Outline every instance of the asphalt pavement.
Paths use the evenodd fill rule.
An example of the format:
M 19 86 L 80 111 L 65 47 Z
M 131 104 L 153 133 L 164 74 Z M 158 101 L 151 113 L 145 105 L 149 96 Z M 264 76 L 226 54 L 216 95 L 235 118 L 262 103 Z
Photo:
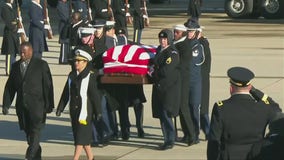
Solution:
M 230 19 L 223 13 L 215 13 L 207 12 L 202 14 L 200 20 L 200 24 L 205 27 L 203 31 L 209 40 L 212 54 L 211 83 L 210 92 L 210 112 L 215 101 L 229 98 L 229 82 L 226 73 L 227 69 L 233 66 L 242 66 L 247 67 L 254 71 L 256 76 L 253 82 L 254 86 L 264 91 L 280 104 L 283 110 L 284 98 L 284 23 L 284 19 L 276 20 L 254 19 L 244 20 L 246 19 L 236 20 Z M 96 160 L 206 160 L 206 142 L 202 133 L 200 134 L 201 143 L 189 147 L 181 143 L 176 143 L 173 149 L 165 151 L 160 151 L 156 150 L 157 146 L 163 142 L 163 139 L 158 118 L 153 120 L 151 110 L 151 97 L 152 85 L 144 85 L 144 90 L 147 100 L 145 104 L 144 126 L 146 134 L 144 138 L 137 138 L 136 129 L 134 126 L 131 127 L 131 136 L 129 141 L 116 140 L 111 142 L 109 146 L 92 148 Z M 42 155 L 44 160 L 54 159 L 63 160 L 68 160 L 72 159 L 74 149 L 68 109 L 60 117 L 56 117 L 54 112 L 48 115 L 47 124 L 42 133 L 42 144 L 43 151 Z M 27 146 L 24 133 L 20 131 L 17 122 L 14 106 L 10 108 L 10 114 L 6 116 L 0 114 L 0 160 L 17 160 L 24 159 L 25 151 Z M 50 16 L 53 29 L 55 34 L 54 38 L 48 41 L 50 51 L 43 54 L 43 59 L 48 62 L 53 76 L 55 97 L 55 105 L 57 105 L 65 82 L 68 74 L 70 70 L 69 66 L 58 64 L 59 50 L 56 16 L 56 10 L 51 9 Z M 187 17 L 184 12 L 179 12 L 163 11 L 162 13 L 153 11 L 150 15 L 150 27 L 143 29 L 142 43 L 147 44 L 158 44 L 157 34 L 163 28 L 170 28 L 176 24 L 180 24 L 186 21 Z M 6 80 L 4 55 L 0 55 L 0 102 L 2 105 L 2 96 Z M 133 108 L 130 108 L 129 114 L 132 124 L 135 123 Z M 133 29 L 129 26 L 129 35 L 131 40 Z M 178 120 L 178 136 L 182 137 Z M 162 4 L 170 8 L 174 0 L 169 4 Z M 4 29 L 2 20 L 0 24 L 0 30 Z M 82 159 L 86 158 L 83 153 Z M 2 42 L 2 37 L 0 37 L 0 42 Z

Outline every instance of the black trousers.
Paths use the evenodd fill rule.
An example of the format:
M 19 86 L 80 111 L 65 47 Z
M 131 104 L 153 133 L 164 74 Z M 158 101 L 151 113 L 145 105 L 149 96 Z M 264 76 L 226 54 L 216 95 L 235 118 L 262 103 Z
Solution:
M 26 151 L 26 159 L 31 160 L 41 160 L 41 152 L 42 152 L 40 144 L 40 139 L 42 123 L 40 121 L 38 122 L 32 121 L 30 117 L 33 116 L 26 113 L 29 111 L 24 111 L 23 117 L 24 119 L 25 128 L 24 130 L 25 132 L 28 145 L 28 147 Z
M 187 139 L 194 140 L 196 138 L 195 135 L 195 129 L 192 119 L 191 113 L 189 107 L 182 107 L 180 113 L 180 119 L 181 127 L 185 137 L 189 138 Z

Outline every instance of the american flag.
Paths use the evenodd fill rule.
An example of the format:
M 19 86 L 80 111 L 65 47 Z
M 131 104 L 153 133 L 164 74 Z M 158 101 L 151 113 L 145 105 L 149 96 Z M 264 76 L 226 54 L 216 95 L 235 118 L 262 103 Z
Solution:
M 151 59 L 153 59 L 156 53 L 156 46 L 148 45 L 131 45 L 130 44 L 126 45 L 116 46 L 107 50 L 103 55 L 104 69 L 104 73 L 131 73 L 135 74 L 146 75 L 148 71 L 151 64 Z

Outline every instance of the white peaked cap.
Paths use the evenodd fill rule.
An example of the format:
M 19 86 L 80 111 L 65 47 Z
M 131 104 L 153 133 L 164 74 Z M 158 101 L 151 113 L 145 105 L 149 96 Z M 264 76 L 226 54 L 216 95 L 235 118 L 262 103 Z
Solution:
M 87 60 L 90 61 L 92 60 L 92 56 L 90 55 L 91 54 L 86 51 L 81 49 L 76 49 L 75 51 L 75 55 L 78 56 L 83 57 Z
M 115 25 L 115 21 L 106 21 L 106 26 L 114 26 Z
M 173 29 L 175 30 L 186 31 L 187 30 L 187 26 L 186 28 L 183 24 L 178 24 L 174 26 Z
M 82 36 L 82 34 L 88 34 L 89 35 L 94 34 L 94 33 L 96 29 L 94 28 L 83 27 L 79 27 L 77 32 L 79 36 L 80 39 Z

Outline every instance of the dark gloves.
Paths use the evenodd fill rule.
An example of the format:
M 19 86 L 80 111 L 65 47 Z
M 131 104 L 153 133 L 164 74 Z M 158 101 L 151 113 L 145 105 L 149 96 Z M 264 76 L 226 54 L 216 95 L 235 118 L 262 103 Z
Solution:
M 102 114 L 98 114 L 97 116 L 96 114 L 95 120 L 100 121 L 102 118 Z
M 250 93 L 253 97 L 253 99 L 254 97 L 256 101 L 258 101 L 262 100 L 262 99 L 264 95 L 265 94 L 261 91 L 257 89 L 252 86 L 251 91 L 250 89 Z
M 56 111 L 56 116 L 59 116 L 57 117 L 61 116 L 61 111 L 59 110 Z
M 259 101 L 263 101 L 266 104 L 270 104 L 276 112 L 277 111 L 281 111 L 281 107 L 280 109 L 278 102 L 277 104 L 272 98 L 265 94 L 261 91 L 260 90 L 255 88 L 252 85 L 252 89 L 251 87 L 250 94 L 254 97 L 252 98 L 256 98 L 254 99 L 259 102 Z
M 98 114 L 98 115 L 93 114 L 93 119 L 96 121 L 100 121 L 102 118 L 102 114 Z
M 5 115 L 9 114 L 9 112 L 8 108 L 3 107 L 2 110 L 3 115 Z

